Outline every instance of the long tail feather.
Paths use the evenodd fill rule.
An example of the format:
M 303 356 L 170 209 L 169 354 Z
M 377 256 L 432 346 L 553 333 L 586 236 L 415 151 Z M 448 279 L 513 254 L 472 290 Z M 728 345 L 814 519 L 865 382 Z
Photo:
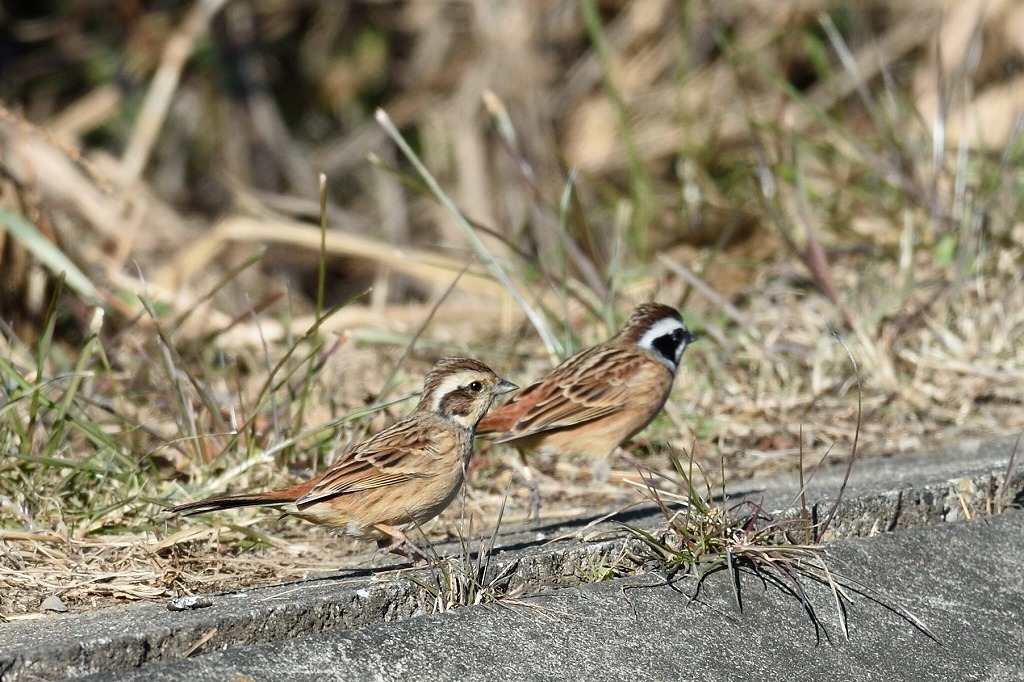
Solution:
M 188 516 L 213 511 L 252 506 L 281 506 L 295 501 L 305 490 L 296 490 L 307 486 L 296 486 L 296 487 L 264 492 L 217 496 L 172 507 L 169 512 Z

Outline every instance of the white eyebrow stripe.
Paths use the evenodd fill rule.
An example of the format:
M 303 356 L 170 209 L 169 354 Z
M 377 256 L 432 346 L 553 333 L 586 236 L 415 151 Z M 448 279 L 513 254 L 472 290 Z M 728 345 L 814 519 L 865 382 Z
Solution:
M 444 377 L 437 386 L 432 397 L 431 409 L 434 411 L 440 410 L 441 402 L 446 395 L 460 388 L 463 384 L 466 378 L 463 373 L 459 372 L 454 374 Z
M 684 322 L 678 319 L 669 317 L 661 319 L 654 323 L 642 336 L 637 343 L 638 346 L 652 353 L 656 358 L 675 372 L 683 351 L 687 345 L 685 341 L 677 345 L 673 358 L 667 358 L 658 350 L 654 349 L 654 344 L 659 338 L 671 336 L 674 331 L 681 330 L 686 331 L 686 326 Z
M 685 324 L 680 320 L 673 318 L 663 318 L 651 326 L 642 336 L 637 344 L 647 349 L 651 349 L 655 340 L 663 336 L 667 336 L 679 329 L 686 330 Z

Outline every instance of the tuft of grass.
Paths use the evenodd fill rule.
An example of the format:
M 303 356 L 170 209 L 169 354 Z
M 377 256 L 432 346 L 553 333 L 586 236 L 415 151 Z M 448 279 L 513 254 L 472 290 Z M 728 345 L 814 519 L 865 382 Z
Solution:
M 472 522 L 460 528 L 458 553 L 442 558 L 432 545 L 428 545 L 432 561 L 425 577 L 410 573 L 407 577 L 421 588 L 420 599 L 423 610 L 427 613 L 444 612 L 467 606 L 503 602 L 514 602 L 523 593 L 525 589 L 510 589 L 508 583 L 514 575 L 516 565 L 513 561 L 496 571 L 492 567 L 493 549 L 499 532 L 504 508 L 503 504 L 490 536 L 480 540 L 474 553 L 467 538 L 473 535 Z
M 633 561 L 647 570 L 658 568 L 665 577 L 665 584 L 672 584 L 685 577 L 696 579 L 694 598 L 707 577 L 716 572 L 728 571 L 737 608 L 743 610 L 740 582 L 742 573 L 752 574 L 767 584 L 775 584 L 795 597 L 817 628 L 820 623 L 817 609 L 806 589 L 809 581 L 826 586 L 831 591 L 835 616 L 843 636 L 848 638 L 847 605 L 853 602 L 852 594 L 862 594 L 892 610 L 936 642 L 938 638 L 917 616 L 885 594 L 830 567 L 825 546 L 819 542 L 831 517 L 819 526 L 810 525 L 806 504 L 802 504 L 796 523 L 773 518 L 761 505 L 745 502 L 730 506 L 716 502 L 709 485 L 702 487 L 695 483 L 693 458 L 685 469 L 677 455 L 672 455 L 672 464 L 680 483 L 681 493 L 665 490 L 648 481 L 645 489 L 665 517 L 665 526 L 657 532 L 626 525 L 628 532 L 640 542 L 641 551 Z M 792 538 L 802 536 L 810 541 L 798 542 Z
M 643 559 L 626 548 L 611 558 L 600 554 L 589 555 L 574 567 L 574 576 L 583 584 L 599 583 L 636 574 L 643 564 Z

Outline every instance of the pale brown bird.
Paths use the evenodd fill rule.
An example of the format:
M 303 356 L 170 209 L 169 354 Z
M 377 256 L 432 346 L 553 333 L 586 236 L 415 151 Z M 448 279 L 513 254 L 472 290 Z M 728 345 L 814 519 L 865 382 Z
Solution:
M 428 374 L 420 401 L 408 417 L 344 452 L 329 468 L 306 482 L 274 491 L 218 496 L 173 507 L 170 511 L 188 515 L 246 506 L 270 506 L 297 517 L 338 530 L 356 538 L 374 540 L 396 552 L 404 544 L 421 554 L 407 539 L 402 529 L 422 524 L 437 516 L 453 501 L 463 483 L 465 469 L 472 454 L 475 428 L 496 397 L 518 387 L 496 375 L 489 367 L 473 359 L 453 357 L 438 361 Z
M 661 410 L 669 396 L 682 353 L 697 337 L 689 332 L 679 312 L 670 306 L 656 303 L 645 303 L 636 308 L 623 328 L 611 339 L 568 358 L 542 378 L 521 391 L 507 403 L 490 412 L 478 425 L 477 435 L 514 445 L 520 452 L 535 452 L 589 458 L 597 470 L 615 449 L 648 425 Z M 527 468 L 527 483 L 531 489 L 530 515 L 536 517 L 539 510 L 539 494 Z

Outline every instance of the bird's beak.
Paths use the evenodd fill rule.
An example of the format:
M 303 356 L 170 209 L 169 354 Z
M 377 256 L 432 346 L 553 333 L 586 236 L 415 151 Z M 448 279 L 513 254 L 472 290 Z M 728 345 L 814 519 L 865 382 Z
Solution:
M 495 395 L 499 395 L 511 392 L 519 389 L 518 386 L 502 378 L 500 382 L 494 391 Z
M 698 340 L 701 338 L 701 334 L 697 333 L 686 331 L 687 337 L 684 341 L 688 344 Z

